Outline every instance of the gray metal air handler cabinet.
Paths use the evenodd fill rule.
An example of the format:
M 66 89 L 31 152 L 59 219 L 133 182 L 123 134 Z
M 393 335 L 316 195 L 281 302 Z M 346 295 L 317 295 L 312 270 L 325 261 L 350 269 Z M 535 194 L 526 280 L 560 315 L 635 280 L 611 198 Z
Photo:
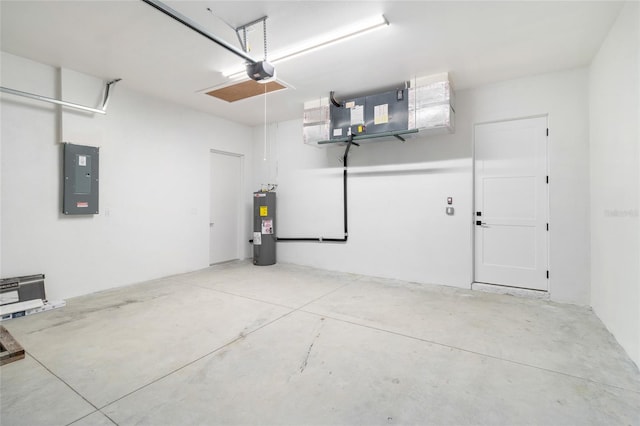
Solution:
M 362 96 L 336 100 L 325 97 L 305 102 L 303 116 L 303 140 L 305 144 L 324 146 L 337 143 L 344 144 L 351 136 L 357 143 L 384 138 L 394 138 L 402 141 L 418 133 L 424 135 L 446 133 L 455 133 L 455 94 L 447 72 L 429 76 L 419 77 L 405 83 L 405 88 Z
M 276 211 L 276 193 L 271 191 L 269 192 L 254 192 L 253 225 L 253 264 L 260 266 L 272 265 L 276 263 L 276 242 L 277 238 L 275 225 Z

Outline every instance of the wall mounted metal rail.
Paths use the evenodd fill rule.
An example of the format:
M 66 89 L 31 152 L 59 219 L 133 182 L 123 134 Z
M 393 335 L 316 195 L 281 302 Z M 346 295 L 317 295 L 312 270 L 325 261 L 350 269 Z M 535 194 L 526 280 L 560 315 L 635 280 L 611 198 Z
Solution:
M 122 79 L 117 78 L 106 83 L 103 101 L 100 108 L 93 108 L 78 104 L 44 96 L 22 91 L 0 86 L 0 92 L 1 92 L 24 97 L 40 101 L 47 102 L 93 113 L 106 114 L 106 111 L 111 93 L 111 87 Z
M 204 28 L 189 18 L 161 2 L 156 0 L 142 0 L 142 1 L 168 16 L 215 43 L 245 60 L 251 64 L 256 64 L 257 61 L 240 49 L 239 49 L 225 41 L 210 33 Z
M 393 137 L 404 142 L 405 138 L 401 136 L 417 133 L 419 132 L 419 129 L 408 129 L 410 130 L 391 131 L 372 134 L 364 134 L 353 136 L 353 141 L 372 139 Z M 342 143 L 348 142 L 349 137 L 343 137 L 329 140 L 325 140 L 317 142 L 318 145 Z

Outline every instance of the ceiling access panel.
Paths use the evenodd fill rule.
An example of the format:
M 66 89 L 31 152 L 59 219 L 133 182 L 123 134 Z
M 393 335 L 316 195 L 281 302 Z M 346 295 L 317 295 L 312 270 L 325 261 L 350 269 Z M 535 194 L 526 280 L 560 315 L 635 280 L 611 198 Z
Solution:
M 277 81 L 272 81 L 265 83 L 260 83 L 253 80 L 246 80 L 241 82 L 211 90 L 206 91 L 205 94 L 225 101 L 230 103 L 269 93 L 285 89 L 287 88 L 286 86 Z

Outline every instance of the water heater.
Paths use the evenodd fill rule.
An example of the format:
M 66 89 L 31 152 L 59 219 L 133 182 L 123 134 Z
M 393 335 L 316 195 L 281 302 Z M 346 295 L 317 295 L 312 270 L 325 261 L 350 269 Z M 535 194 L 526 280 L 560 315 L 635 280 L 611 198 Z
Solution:
M 276 204 L 276 193 L 272 191 L 267 192 L 254 192 L 253 237 L 253 264 L 261 266 L 272 265 L 276 263 L 276 230 L 275 226 Z

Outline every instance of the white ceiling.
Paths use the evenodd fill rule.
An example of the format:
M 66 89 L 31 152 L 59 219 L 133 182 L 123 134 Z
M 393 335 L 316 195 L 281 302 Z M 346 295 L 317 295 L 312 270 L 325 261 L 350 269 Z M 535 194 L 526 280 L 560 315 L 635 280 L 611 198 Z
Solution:
M 416 77 L 448 71 L 458 89 L 529 75 L 588 65 L 621 9 L 621 2 L 525 2 L 329 1 L 166 1 L 169 5 L 226 41 L 239 47 L 235 32 L 231 29 L 266 15 L 269 53 L 365 17 L 383 13 L 391 24 L 387 27 L 277 65 L 278 77 L 295 88 L 267 95 L 267 121 L 272 122 L 301 117 L 303 102 L 325 96 L 333 89 L 338 97 L 386 88 Z M 264 99 L 260 97 L 229 103 L 202 94 L 201 90 L 227 83 L 220 71 L 242 63 L 240 58 L 138 0 L 112 1 L 9 1 L 1 0 L 1 49 L 6 52 L 108 79 L 120 77 L 124 86 L 242 123 L 256 125 L 264 122 Z M 262 29 L 260 25 L 250 36 L 254 46 L 251 56 L 262 60 Z

